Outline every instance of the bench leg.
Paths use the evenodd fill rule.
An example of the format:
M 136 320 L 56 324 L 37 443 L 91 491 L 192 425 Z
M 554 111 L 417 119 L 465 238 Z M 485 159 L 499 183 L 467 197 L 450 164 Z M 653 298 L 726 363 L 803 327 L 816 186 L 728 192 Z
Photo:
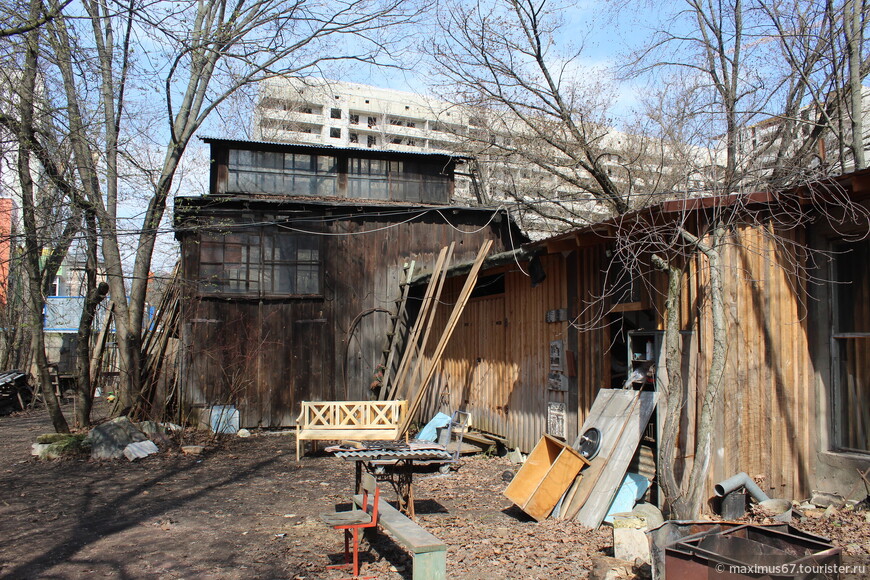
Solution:
M 446 550 L 417 554 L 413 555 L 413 563 L 412 580 L 446 580 Z

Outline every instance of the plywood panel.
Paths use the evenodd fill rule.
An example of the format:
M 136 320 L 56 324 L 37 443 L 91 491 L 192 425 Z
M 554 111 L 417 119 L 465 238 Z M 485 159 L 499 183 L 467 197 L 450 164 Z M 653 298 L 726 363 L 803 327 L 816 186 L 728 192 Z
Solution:
M 603 435 L 598 454 L 584 471 L 574 490 L 569 491 L 570 500 L 562 509 L 567 518 L 576 513 L 575 520 L 591 528 L 597 528 L 606 514 L 624 477 L 629 463 L 635 452 L 658 399 L 658 393 L 616 389 L 601 389 L 580 432 L 596 427 Z

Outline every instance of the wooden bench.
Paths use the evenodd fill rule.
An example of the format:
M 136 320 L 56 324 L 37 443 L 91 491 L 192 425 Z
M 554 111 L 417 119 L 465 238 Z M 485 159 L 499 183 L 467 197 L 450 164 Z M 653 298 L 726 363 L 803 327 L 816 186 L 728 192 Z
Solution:
M 407 401 L 336 401 L 332 402 L 302 402 L 300 414 L 296 421 L 296 460 L 300 459 L 301 442 L 308 440 L 314 441 L 355 440 L 393 440 L 398 436 L 399 426 L 404 418 L 407 407 Z
M 412 580 L 446 580 L 446 544 L 430 533 L 385 501 L 380 501 L 378 525 L 388 531 L 395 541 L 411 553 L 413 559 Z M 362 507 L 362 494 L 352 496 L 356 506 Z

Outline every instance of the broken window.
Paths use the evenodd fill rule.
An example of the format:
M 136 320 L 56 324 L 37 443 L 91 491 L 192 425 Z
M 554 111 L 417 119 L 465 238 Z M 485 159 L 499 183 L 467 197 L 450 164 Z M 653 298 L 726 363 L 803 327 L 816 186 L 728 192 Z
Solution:
M 200 240 L 198 289 L 201 293 L 209 295 L 221 294 L 267 296 L 312 296 L 321 294 L 321 242 L 318 236 L 301 234 L 264 232 L 236 232 L 232 233 L 203 233 Z
M 833 414 L 832 428 L 836 447 L 841 450 L 870 452 L 870 407 L 866 404 L 870 393 L 870 319 L 870 271 L 867 267 L 870 256 L 870 240 L 858 243 L 845 245 L 836 248 L 834 263 L 834 282 L 832 292 L 834 305 L 832 369 L 834 373 Z
M 341 119 L 341 109 L 337 108 L 331 108 L 330 111 L 330 118 L 335 119 Z

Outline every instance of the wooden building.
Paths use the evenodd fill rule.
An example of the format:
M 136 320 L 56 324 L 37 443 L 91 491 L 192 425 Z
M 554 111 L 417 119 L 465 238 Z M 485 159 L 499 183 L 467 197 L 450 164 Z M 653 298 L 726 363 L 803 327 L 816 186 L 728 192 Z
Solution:
M 493 239 L 498 252 L 527 241 L 502 210 L 450 206 L 455 165 L 464 160 L 442 155 L 208 139 L 212 154 L 210 194 L 175 200 L 175 230 L 182 249 L 181 274 L 186 283 L 181 325 L 182 347 L 180 382 L 184 400 L 191 406 L 235 405 L 239 410 L 241 427 L 294 425 L 300 401 L 366 400 L 381 357 L 406 264 L 415 259 L 417 272 L 427 271 L 441 247 L 456 241 L 456 260 L 472 259 L 485 239 Z
M 816 489 L 846 493 L 860 480 L 856 468 L 870 469 L 870 202 L 870 170 L 777 195 L 763 194 L 737 198 L 716 198 L 668 203 L 607 223 L 586 227 L 523 247 L 516 262 L 483 269 L 479 287 L 438 366 L 426 415 L 443 406 L 470 411 L 474 427 L 500 436 L 527 453 L 546 431 L 573 442 L 599 389 L 622 386 L 639 361 L 656 359 L 658 389 L 666 378 L 661 342 L 667 314 L 665 307 L 666 278 L 653 270 L 623 272 L 634 283 L 617 293 L 609 291 L 612 280 L 622 277 L 617 240 L 642 236 L 638 223 L 650 219 L 661 225 L 676 220 L 704 240 L 712 214 L 726 208 L 733 213 L 723 251 L 728 344 L 726 367 L 712 439 L 710 485 L 742 471 L 763 478 L 763 487 L 771 497 L 802 498 Z M 705 387 L 712 348 L 707 265 L 699 257 L 685 268 L 681 307 L 684 388 L 689 401 L 683 413 L 678 456 L 687 467 L 691 462 L 696 413 Z M 461 276 L 444 290 L 448 301 L 462 283 Z M 657 437 L 654 414 L 651 447 Z

